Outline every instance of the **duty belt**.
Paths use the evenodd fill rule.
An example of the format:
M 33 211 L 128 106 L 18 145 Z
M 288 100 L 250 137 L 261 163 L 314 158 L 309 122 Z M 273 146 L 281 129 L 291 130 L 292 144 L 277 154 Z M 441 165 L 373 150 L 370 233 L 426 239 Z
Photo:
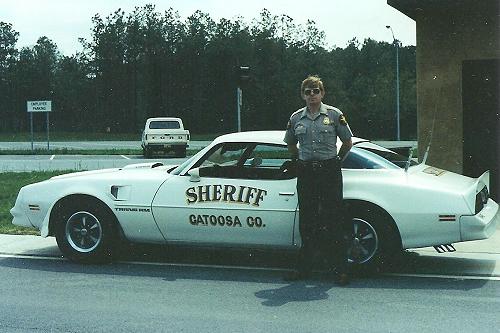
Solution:
M 315 171 L 325 168 L 330 168 L 336 164 L 340 162 L 340 160 L 338 156 L 331 159 L 314 161 L 314 160 L 309 161 L 297 160 L 299 168 L 308 169 Z

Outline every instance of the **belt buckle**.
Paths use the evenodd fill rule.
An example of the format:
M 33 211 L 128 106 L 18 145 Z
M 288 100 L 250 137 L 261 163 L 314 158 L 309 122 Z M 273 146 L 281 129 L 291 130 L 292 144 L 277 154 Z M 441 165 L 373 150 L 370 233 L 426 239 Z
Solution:
M 322 165 L 320 161 L 313 161 L 311 162 L 312 170 L 315 171 L 316 171 L 322 168 Z

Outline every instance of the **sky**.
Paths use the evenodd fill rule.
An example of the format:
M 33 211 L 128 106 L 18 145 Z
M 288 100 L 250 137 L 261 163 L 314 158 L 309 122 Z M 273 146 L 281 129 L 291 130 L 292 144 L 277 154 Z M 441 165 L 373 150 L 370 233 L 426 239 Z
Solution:
M 179 13 L 183 21 L 197 10 L 209 14 L 212 19 L 217 22 L 222 18 L 233 19 L 240 17 L 248 23 L 259 17 L 259 13 L 265 8 L 275 15 L 285 14 L 291 17 L 295 24 L 305 24 L 308 19 L 315 21 L 317 27 L 325 32 L 328 47 L 345 47 L 351 39 L 356 38 L 362 43 L 366 37 L 381 41 L 393 42 L 393 37 L 386 25 L 391 25 L 395 37 L 404 45 L 416 45 L 415 22 L 387 4 L 387 0 L 242 0 L 238 1 L 224 0 L 77 0 L 0 0 L 0 21 L 12 24 L 14 30 L 20 33 L 16 47 L 33 46 L 39 37 L 46 36 L 53 41 L 64 55 L 71 55 L 82 49 L 78 41 L 80 37 L 90 40 L 92 25 L 91 18 L 98 13 L 103 18 L 120 8 L 125 11 L 125 17 L 137 6 L 141 7 L 147 4 L 154 4 L 157 11 L 161 13 L 171 7 Z

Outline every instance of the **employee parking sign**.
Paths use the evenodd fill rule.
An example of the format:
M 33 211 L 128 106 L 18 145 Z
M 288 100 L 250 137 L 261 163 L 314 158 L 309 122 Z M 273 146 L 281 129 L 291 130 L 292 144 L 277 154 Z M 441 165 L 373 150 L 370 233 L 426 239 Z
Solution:
M 46 112 L 46 120 L 47 142 L 47 150 L 50 150 L 49 141 L 49 114 L 52 110 L 52 106 L 51 101 L 27 101 L 27 112 L 30 113 L 31 140 L 31 144 L 32 152 L 34 149 L 34 145 L 33 122 L 33 112 Z

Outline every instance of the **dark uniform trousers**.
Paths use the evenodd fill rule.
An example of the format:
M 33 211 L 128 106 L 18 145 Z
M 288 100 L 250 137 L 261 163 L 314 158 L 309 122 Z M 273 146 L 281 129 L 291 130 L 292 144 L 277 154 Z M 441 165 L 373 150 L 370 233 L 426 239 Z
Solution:
M 298 173 L 297 189 L 298 193 L 300 225 L 299 225 L 302 242 L 297 261 L 297 270 L 301 272 L 311 272 L 313 267 L 313 259 L 316 252 L 320 251 L 323 261 L 329 269 L 333 269 L 338 273 L 347 273 L 348 266 L 347 251 L 348 244 L 346 235 L 350 232 L 345 216 L 343 201 L 343 187 L 340 161 L 337 157 L 323 161 L 297 161 Z

